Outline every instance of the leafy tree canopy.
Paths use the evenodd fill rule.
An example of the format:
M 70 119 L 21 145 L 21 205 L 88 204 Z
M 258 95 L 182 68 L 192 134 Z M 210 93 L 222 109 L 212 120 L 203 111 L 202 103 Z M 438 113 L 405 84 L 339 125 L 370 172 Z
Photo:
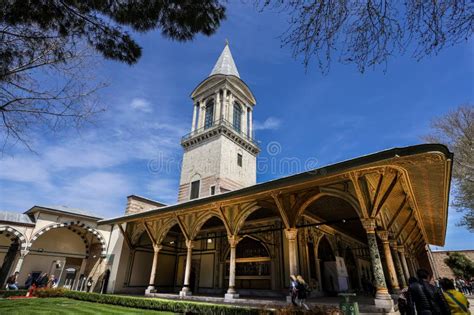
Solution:
M 448 254 L 448 258 L 445 258 L 445 262 L 452 270 L 456 277 L 461 277 L 465 279 L 471 279 L 471 277 L 474 277 L 474 262 L 467 257 L 463 254 L 458 252 L 452 252 Z

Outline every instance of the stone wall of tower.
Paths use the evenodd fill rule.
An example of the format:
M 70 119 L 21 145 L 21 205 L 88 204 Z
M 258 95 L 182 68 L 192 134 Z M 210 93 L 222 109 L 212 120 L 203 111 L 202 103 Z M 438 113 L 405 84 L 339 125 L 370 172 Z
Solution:
M 250 186 L 256 184 L 256 156 L 241 147 L 227 137 L 222 137 L 221 142 L 221 154 L 220 178 L 225 179 L 229 179 L 240 184 L 244 187 Z M 237 154 L 242 154 L 242 166 L 237 165 Z M 233 190 L 230 186 L 228 190 Z
M 243 149 L 237 144 L 223 135 L 219 135 L 184 152 L 181 172 L 180 185 L 178 197 L 178 202 L 186 201 L 190 199 L 190 182 L 200 179 L 200 197 L 205 197 L 210 195 L 210 190 L 211 186 L 216 186 L 216 194 L 227 191 L 232 190 L 256 184 L 256 156 Z M 242 154 L 242 166 L 238 166 L 237 161 L 237 153 Z

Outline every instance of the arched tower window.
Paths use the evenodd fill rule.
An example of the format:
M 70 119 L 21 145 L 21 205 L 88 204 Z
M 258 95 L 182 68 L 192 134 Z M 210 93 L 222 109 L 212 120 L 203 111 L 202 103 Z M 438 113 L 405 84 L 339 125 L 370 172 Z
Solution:
M 242 112 L 242 107 L 236 102 L 235 101 L 233 108 L 233 125 L 234 129 L 238 132 L 241 132 L 241 128 Z
M 214 100 L 210 100 L 206 103 L 205 116 L 205 122 L 204 127 L 205 129 L 209 128 L 213 125 L 214 109 Z

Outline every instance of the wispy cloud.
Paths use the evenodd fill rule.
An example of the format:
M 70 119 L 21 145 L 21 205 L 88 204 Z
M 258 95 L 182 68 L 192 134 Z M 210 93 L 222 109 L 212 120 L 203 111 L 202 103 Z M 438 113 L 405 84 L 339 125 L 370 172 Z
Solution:
M 135 98 L 131 100 L 130 107 L 133 109 L 147 113 L 153 112 L 150 102 L 143 98 Z
M 253 126 L 253 128 L 255 131 L 260 130 L 278 130 L 281 124 L 281 120 L 275 117 L 268 117 L 268 118 L 263 121 L 264 122 L 254 121 Z

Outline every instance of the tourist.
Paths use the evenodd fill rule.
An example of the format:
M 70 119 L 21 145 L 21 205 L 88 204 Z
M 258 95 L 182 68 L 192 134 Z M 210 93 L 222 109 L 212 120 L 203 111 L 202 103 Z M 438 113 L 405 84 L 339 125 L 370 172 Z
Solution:
M 19 273 L 18 272 L 14 272 L 16 273 L 12 275 L 7 279 L 6 286 L 7 290 L 18 290 L 17 278 Z
M 408 287 L 402 289 L 399 297 L 398 302 L 399 311 L 401 315 L 413 315 L 415 314 L 414 309 L 414 304 Z M 409 286 L 414 283 L 418 282 L 417 278 L 413 277 L 410 277 L 408 281 Z
M 43 273 L 42 275 L 37 278 L 35 282 L 36 282 L 36 287 L 41 288 L 43 288 L 47 286 L 49 279 L 48 275 L 47 273 Z
M 291 301 L 294 306 L 297 306 L 296 300 L 298 293 L 298 283 L 297 279 L 295 275 L 290 275 L 290 292 Z
M 469 309 L 469 304 L 467 299 L 464 294 L 456 290 L 453 282 L 446 278 L 440 279 L 440 284 L 443 290 L 444 296 L 450 308 L 451 314 L 456 315 L 466 315 L 470 314 Z
M 29 289 L 30 287 L 33 283 L 33 278 L 31 274 L 28 274 L 27 278 L 24 284 L 26 289 Z
M 56 288 L 58 283 L 57 278 L 56 280 L 55 275 L 51 275 L 48 280 L 46 287 L 49 288 Z
M 304 306 L 306 310 L 309 310 L 309 308 L 307 304 L 304 302 L 306 302 L 307 294 L 310 291 L 308 286 L 307 284 L 301 275 L 299 275 L 296 277 L 297 281 L 297 293 L 298 301 L 300 306 Z
M 436 287 L 429 282 L 430 275 L 428 271 L 424 269 L 420 269 L 417 271 L 418 281 L 411 283 L 409 287 L 409 291 L 415 305 L 416 311 L 418 315 L 447 315 L 451 314 L 449 307 L 440 289 Z

